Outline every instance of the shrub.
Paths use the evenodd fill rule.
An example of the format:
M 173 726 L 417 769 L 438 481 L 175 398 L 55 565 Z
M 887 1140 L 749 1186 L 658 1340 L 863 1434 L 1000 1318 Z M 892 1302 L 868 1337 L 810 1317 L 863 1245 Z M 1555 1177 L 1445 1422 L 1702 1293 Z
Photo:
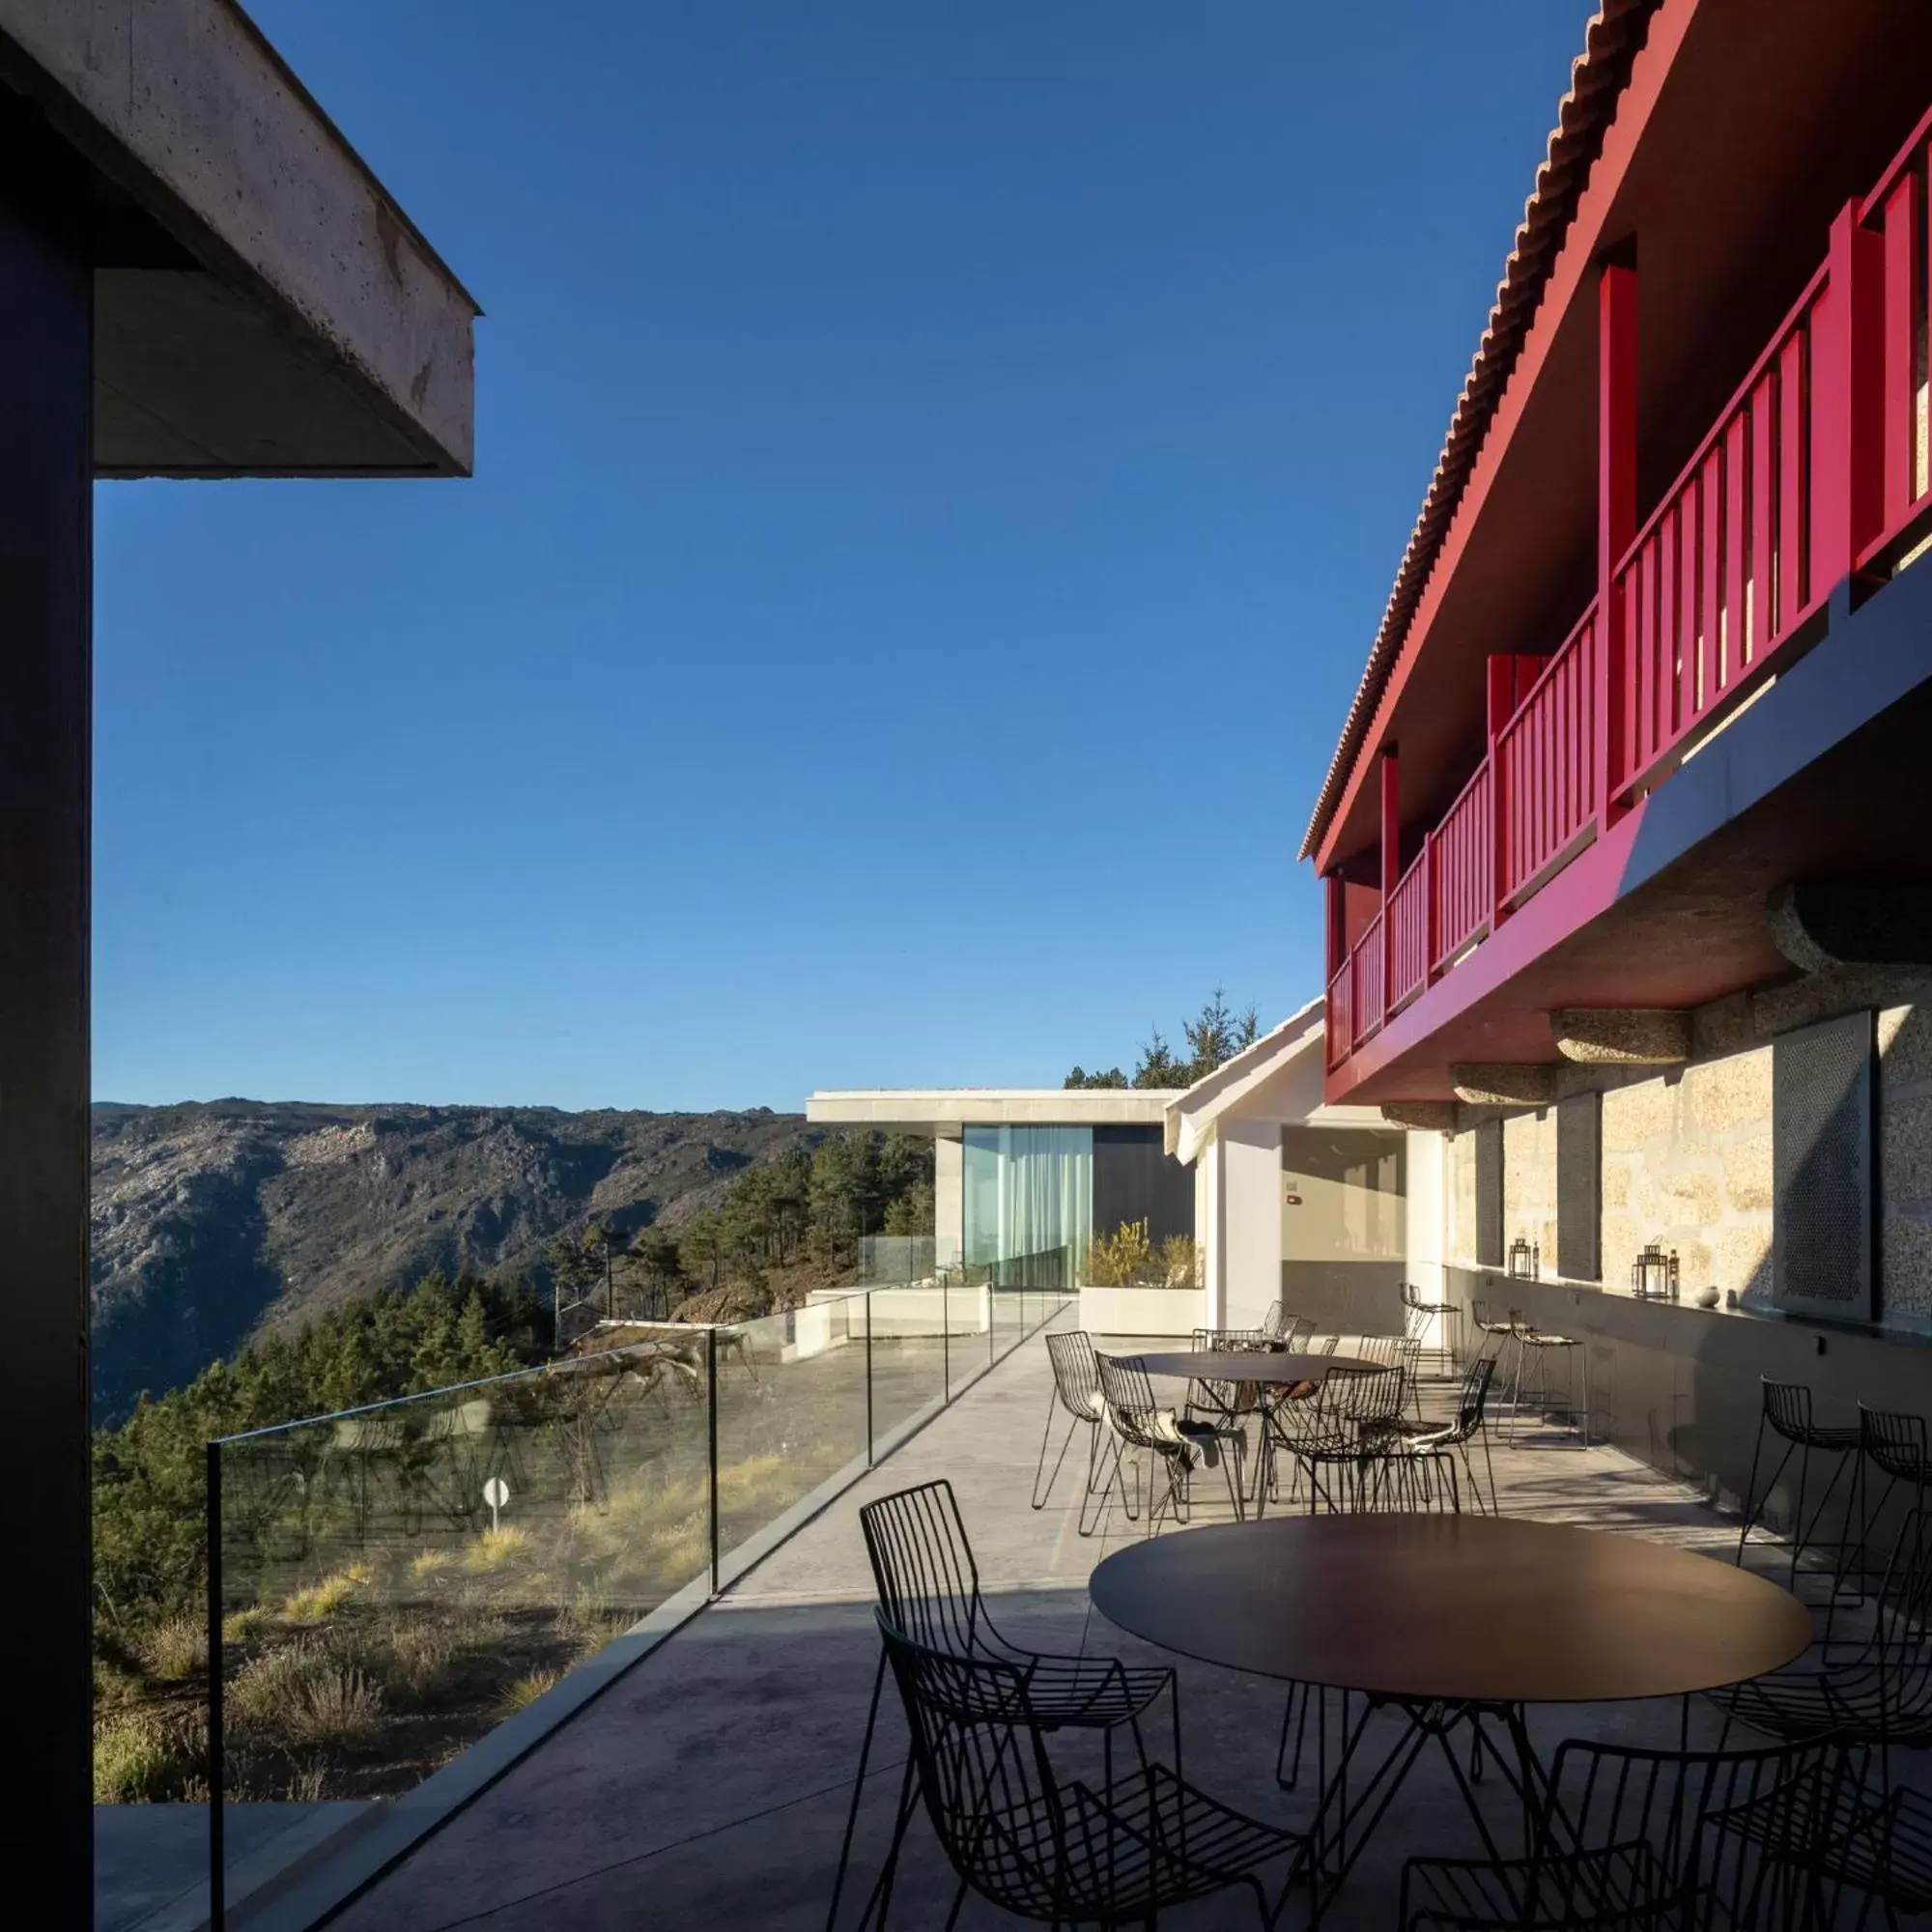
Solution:
M 1151 1280 L 1154 1264 L 1148 1221 L 1122 1222 L 1115 1236 L 1094 1235 L 1090 1245 L 1086 1269 L 1088 1282 L 1094 1286 L 1123 1287 Z
M 268 1623 L 268 1612 L 262 1606 L 254 1605 L 232 1612 L 223 1619 L 222 1632 L 224 1642 L 241 1643 L 261 1633 Z
M 384 1644 L 370 1660 L 384 1690 L 411 1705 L 430 1701 L 441 1685 L 456 1650 L 456 1642 L 444 1624 L 428 1617 L 405 1617 L 388 1631 Z
M 180 1683 L 195 1677 L 206 1665 L 206 1634 L 199 1620 L 183 1615 L 167 1619 L 146 1631 L 139 1641 L 139 1653 L 153 1676 L 165 1682 Z
M 1158 1264 L 1167 1287 L 1175 1290 L 1202 1287 L 1202 1258 L 1195 1239 L 1185 1236 L 1170 1236 L 1161 1242 Z
M 454 1552 L 445 1548 L 425 1549 L 414 1557 L 411 1564 L 412 1575 L 419 1580 L 429 1580 L 447 1571 L 456 1562 Z
M 266 1725 L 278 1724 L 328 1663 L 327 1656 L 320 1644 L 304 1639 L 268 1651 L 244 1664 L 226 1688 L 225 1700 L 228 1711 L 242 1720 L 256 1720 Z
M 330 1660 L 305 1684 L 293 1706 L 284 1714 L 282 1727 L 288 1735 L 307 1743 L 329 1744 L 348 1742 L 372 1729 L 382 1716 L 384 1705 L 381 1690 L 358 1667 Z

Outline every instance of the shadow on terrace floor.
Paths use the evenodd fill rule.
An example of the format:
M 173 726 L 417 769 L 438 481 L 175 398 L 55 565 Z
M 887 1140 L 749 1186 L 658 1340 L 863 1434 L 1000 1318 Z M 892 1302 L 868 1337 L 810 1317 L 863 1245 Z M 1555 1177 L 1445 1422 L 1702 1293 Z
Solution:
M 1020 1642 L 1179 1664 L 1186 1775 L 1220 1798 L 1264 1818 L 1293 1826 L 1307 1816 L 1309 1794 L 1279 1791 L 1272 1772 L 1284 1699 L 1280 1686 L 1159 1654 L 1108 1625 L 1090 1609 L 1085 1579 L 1104 1552 L 1142 1533 L 1114 1511 L 1102 1535 L 1081 1540 L 1075 1527 L 1080 1483 L 1072 1456 L 1045 1511 L 1028 1505 L 1050 1379 L 1043 1341 L 1036 1338 L 478 1800 L 333 1922 L 347 1932 L 434 1932 L 463 1924 L 508 1932 L 700 1925 L 789 1932 L 822 1928 L 878 1649 L 857 1509 L 867 1498 L 943 1474 L 956 1487 L 997 1620 Z M 1493 1452 L 1503 1510 L 1632 1533 L 1729 1556 L 1737 1530 L 1646 1469 L 1552 1429 Z M 1443 1766 L 1426 1756 L 1376 1844 L 1321 1922 L 1341 1931 L 1394 1923 L 1401 1860 L 1412 1851 L 1470 1853 L 1472 1834 Z M 904 1756 L 904 1725 L 890 1708 L 873 1757 L 841 1924 L 851 1924 L 882 1857 Z M 1570 1734 L 1676 1743 L 1676 1702 L 1532 1712 L 1531 1729 L 1546 1747 Z M 922 1819 L 902 1858 L 893 1925 L 939 1925 L 952 1883 Z M 1162 1918 L 1176 1928 L 1254 1924 L 1252 1905 L 1233 1894 Z M 1226 1518 L 1216 1475 L 1196 1480 L 1196 1522 Z M 964 1928 L 1018 1923 L 977 1898 L 961 1917 Z M 1508 1789 L 1492 1775 L 1485 1801 L 1507 1812 Z M 1692 1737 L 1715 1739 L 1717 1725 L 1698 1710 Z M 1282 1922 L 1306 1920 L 1298 1899 Z

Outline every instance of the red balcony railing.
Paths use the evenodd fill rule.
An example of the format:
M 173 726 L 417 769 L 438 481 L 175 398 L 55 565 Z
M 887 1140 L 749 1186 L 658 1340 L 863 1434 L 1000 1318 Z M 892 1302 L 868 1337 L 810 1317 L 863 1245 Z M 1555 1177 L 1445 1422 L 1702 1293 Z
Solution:
M 1348 957 L 1330 980 L 1327 988 L 1325 1017 L 1328 1066 L 1331 1071 L 1343 1063 L 1352 1049 L 1352 1004 L 1350 993 L 1353 969 L 1352 957 Z
M 1932 112 L 1928 112 L 1861 210 L 1864 223 L 1880 235 L 1884 251 L 1880 530 L 1860 554 L 1861 567 L 1889 551 L 1932 504 L 1932 447 L 1928 447 L 1928 310 L 1932 310 L 1932 248 L 1927 245 L 1928 196 L 1932 186 Z
M 1500 766 L 1504 804 L 1503 897 L 1526 896 L 1548 872 L 1564 864 L 1592 829 L 1595 808 L 1591 749 L 1596 743 L 1594 717 L 1598 622 L 1594 603 L 1498 736 L 1496 754 Z
M 1500 731 L 1481 764 L 1389 896 L 1384 915 L 1369 925 L 1329 985 L 1329 1065 L 1335 1067 L 1589 844 L 1604 820 L 1641 796 L 1777 670 L 1779 651 L 1814 624 L 1832 590 L 1855 569 L 1882 577 L 1932 543 L 1932 130 L 1930 111 L 1874 191 L 1833 225 L 1831 252 L 1614 569 L 1607 611 L 1594 602 Z M 1610 716 L 1597 715 L 1605 689 Z
M 1431 961 L 1429 851 L 1426 845 L 1391 895 L 1388 918 L 1391 982 L 1388 991 L 1388 1010 L 1393 1012 L 1421 991 L 1427 982 Z
M 1438 972 L 1491 923 L 1494 907 L 1493 875 L 1494 843 L 1490 761 L 1486 759 L 1428 841 L 1435 904 L 1435 942 L 1432 969 Z
M 1383 918 L 1378 913 L 1367 927 L 1352 955 L 1353 976 L 1352 998 L 1353 1037 L 1357 1045 L 1377 1032 L 1386 1018 L 1383 933 Z
M 1828 405 L 1813 376 L 1815 320 L 1829 281 L 1823 267 L 1617 567 L 1622 621 L 1616 660 L 1622 701 L 1622 740 L 1614 749 L 1618 797 L 1633 795 L 1662 776 L 1694 733 L 1754 688 L 1769 658 L 1816 609 L 1811 556 L 1814 412 Z

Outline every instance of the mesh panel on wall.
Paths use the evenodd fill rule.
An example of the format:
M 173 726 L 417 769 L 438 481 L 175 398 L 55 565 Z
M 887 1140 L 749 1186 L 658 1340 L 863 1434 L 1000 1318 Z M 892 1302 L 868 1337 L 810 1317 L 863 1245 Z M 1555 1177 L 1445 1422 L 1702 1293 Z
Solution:
M 1576 1094 L 1559 1102 L 1557 1110 L 1557 1272 L 1566 1278 L 1582 1281 L 1601 1279 L 1601 1095 L 1593 1092 Z
M 1503 1228 L 1504 1210 L 1503 1124 L 1498 1119 L 1476 1127 L 1476 1208 L 1477 1264 L 1500 1268 L 1504 1264 Z
M 1866 1010 L 1781 1036 L 1774 1041 L 1774 1300 L 1779 1309 L 1857 1321 L 1873 1317 L 1873 1078 L 1875 1015 Z

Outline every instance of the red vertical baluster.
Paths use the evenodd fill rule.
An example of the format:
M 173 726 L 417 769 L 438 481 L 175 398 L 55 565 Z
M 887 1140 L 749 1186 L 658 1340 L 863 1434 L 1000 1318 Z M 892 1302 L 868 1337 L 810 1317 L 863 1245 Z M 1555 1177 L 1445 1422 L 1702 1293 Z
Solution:
M 1749 648 L 1750 662 L 1757 663 L 1775 636 L 1773 616 L 1773 550 L 1776 522 L 1776 433 L 1777 413 L 1775 376 L 1768 372 L 1753 387 L 1750 402 L 1751 439 L 1750 572 L 1751 576 Z
M 1676 548 L 1678 510 L 1674 503 L 1665 509 L 1657 532 L 1658 565 L 1659 711 L 1661 745 L 1673 743 L 1683 725 L 1678 707 L 1677 582 L 1678 570 Z
M 1777 362 L 1779 410 L 1778 451 L 1777 632 L 1788 630 L 1805 605 L 1805 581 L 1806 519 L 1808 485 L 1805 458 L 1807 405 L 1805 389 L 1806 327 L 1802 323 L 1780 349 Z
M 1888 531 L 1903 520 L 1916 497 L 1917 442 L 1917 303 L 1916 273 L 1921 243 L 1918 208 L 1920 189 L 1917 175 L 1908 168 L 1886 201 L 1883 213 L 1883 469 L 1881 521 Z
M 1811 562 L 1807 581 L 1810 598 L 1836 597 L 1857 567 L 1863 551 L 1883 528 L 1883 239 L 1861 225 L 1858 202 L 1844 206 L 1832 224 L 1827 286 L 1813 309 L 1811 333 L 1810 537 Z
M 1700 520 L 1697 475 L 1686 479 L 1678 509 L 1678 556 L 1676 607 L 1676 636 L 1678 658 L 1677 712 L 1681 729 L 1687 729 L 1695 722 L 1699 580 L 1698 554 Z
M 1725 434 L 1725 581 L 1722 640 L 1718 662 L 1717 693 L 1722 693 L 1734 682 L 1746 658 L 1746 590 L 1748 537 L 1747 509 L 1748 505 L 1747 415 L 1742 409 L 1729 424 Z
M 1700 715 L 1711 704 L 1718 689 L 1722 618 L 1723 457 L 1720 440 L 1706 458 L 1699 475 L 1699 496 L 1702 520 L 1702 541 L 1696 711 Z

